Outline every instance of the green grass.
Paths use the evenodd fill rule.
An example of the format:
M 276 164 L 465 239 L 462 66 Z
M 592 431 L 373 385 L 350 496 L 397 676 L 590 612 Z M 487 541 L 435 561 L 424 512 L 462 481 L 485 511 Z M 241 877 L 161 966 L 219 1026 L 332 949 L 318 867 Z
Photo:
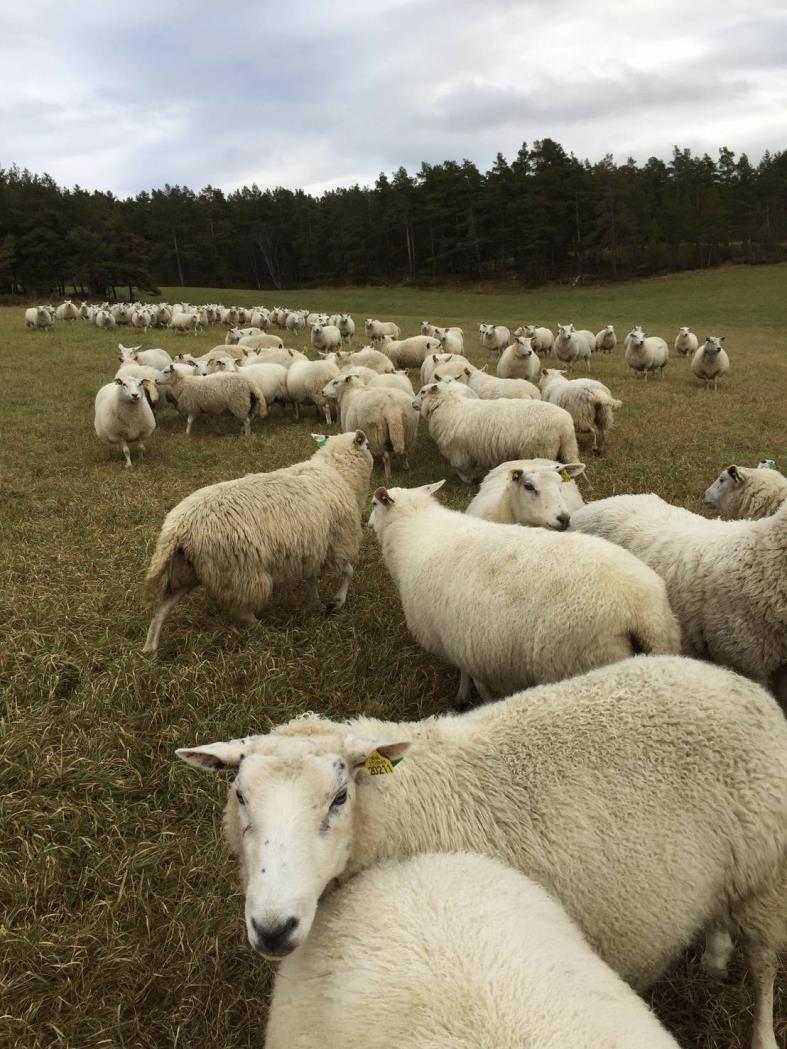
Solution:
M 414 718 L 450 708 L 458 676 L 414 645 L 371 535 L 367 536 L 345 611 L 332 620 L 303 609 L 299 592 L 277 601 L 254 636 L 233 627 L 200 590 L 180 604 L 165 625 L 158 662 L 140 656 L 149 617 L 141 601 L 141 580 L 163 516 L 179 499 L 200 486 L 255 470 L 273 469 L 311 455 L 314 417 L 298 424 L 274 411 L 245 441 L 228 421 L 219 435 L 200 419 L 190 440 L 176 414 L 163 412 L 145 463 L 131 471 L 96 441 L 92 428 L 94 392 L 114 374 L 116 342 L 201 351 L 224 339 L 217 331 L 194 338 L 156 332 L 143 339 L 126 329 L 109 336 L 83 324 L 45 334 L 24 331 L 21 308 L 0 308 L 0 433 L 0 573 L 0 685 L 5 701 L 0 748 L 4 787 L 0 890 L 3 957 L 0 1044 L 11 1047 L 185 1046 L 224 1049 L 261 1045 L 271 971 L 246 946 L 237 878 L 218 835 L 223 784 L 173 761 L 175 746 L 261 731 L 308 708 L 343 717 L 362 711 L 377 716 Z M 679 323 L 727 337 L 732 372 L 717 397 L 698 389 L 684 360 L 671 360 L 664 381 L 643 383 L 626 376 L 620 353 L 594 360 L 593 371 L 624 401 L 605 459 L 588 464 L 596 496 L 649 490 L 702 513 L 702 491 L 724 465 L 770 456 L 785 463 L 784 396 L 787 389 L 787 267 L 711 271 L 625 285 L 516 294 L 388 289 L 343 289 L 269 294 L 208 289 L 164 289 L 168 298 L 350 309 L 360 324 L 368 314 L 397 320 L 411 334 L 422 318 L 463 324 L 474 361 L 486 362 L 475 337 L 478 322 L 569 321 L 594 329 L 613 321 L 622 335 L 636 321 L 671 340 Z M 686 1049 L 732 1049 L 748 1045 L 750 995 L 740 966 L 723 987 L 709 985 L 690 954 L 653 992 L 656 1009 Z M 448 475 L 443 499 L 461 509 L 469 498 L 424 434 L 411 473 L 394 479 L 409 486 Z M 787 1038 L 787 1000 L 777 995 L 777 1028 Z

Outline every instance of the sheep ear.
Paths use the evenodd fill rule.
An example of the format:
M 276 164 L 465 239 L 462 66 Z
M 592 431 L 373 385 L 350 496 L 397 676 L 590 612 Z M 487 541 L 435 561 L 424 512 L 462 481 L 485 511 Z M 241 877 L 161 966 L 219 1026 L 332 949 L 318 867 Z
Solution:
M 737 484 L 743 483 L 747 475 L 738 467 L 732 464 L 728 469 L 729 474 L 735 482 Z
M 719 342 L 723 342 L 726 340 L 726 336 L 723 336 L 719 338 Z
M 180 759 L 193 767 L 211 771 L 220 771 L 238 768 L 252 742 L 250 738 L 207 744 L 191 748 L 178 748 L 175 752 Z
M 383 487 L 379 487 L 374 493 L 373 498 L 375 501 L 384 506 L 390 506 L 395 504 L 394 500 L 390 495 L 387 489 Z
M 422 492 L 429 495 L 432 495 L 442 488 L 445 483 L 445 479 L 441 479 L 440 481 L 435 482 L 412 489 L 413 491 Z
M 555 468 L 559 474 L 567 473 L 572 479 L 577 477 L 584 473 L 586 468 L 585 464 L 577 462 L 563 465 L 557 465 Z
M 367 439 L 364 430 L 357 430 L 355 434 L 354 442 L 356 446 L 362 447 L 366 443 Z
M 411 745 L 409 741 L 374 740 L 370 738 L 348 735 L 344 741 L 344 752 L 353 775 L 359 774 L 364 769 L 374 776 L 393 773 L 394 769 Z
M 524 470 L 520 469 L 514 469 L 510 471 L 510 479 L 516 483 L 520 480 L 523 475 Z

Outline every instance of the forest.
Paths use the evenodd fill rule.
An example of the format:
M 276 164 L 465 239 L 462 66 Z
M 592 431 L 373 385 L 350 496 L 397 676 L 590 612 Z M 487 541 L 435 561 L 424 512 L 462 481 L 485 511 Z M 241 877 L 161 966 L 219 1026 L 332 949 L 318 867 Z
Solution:
M 160 285 L 277 289 L 334 285 L 428 285 L 515 281 L 532 287 L 551 282 L 589 283 L 713 266 L 730 261 L 757 263 L 782 261 L 787 243 L 787 151 L 765 154 L 757 164 L 723 146 L 715 159 L 676 147 L 671 158 L 616 164 L 610 154 L 596 162 L 579 160 L 550 138 L 523 145 L 511 163 L 500 153 L 485 174 L 470 160 L 423 164 L 415 175 L 401 168 L 389 176 L 381 172 L 373 187 L 338 188 L 315 197 L 303 191 L 249 185 L 228 194 L 210 185 L 197 192 L 176 184 L 123 199 L 107 192 L 61 187 L 50 177 L 14 167 L 0 168 L 0 294 L 29 297 L 82 296 L 108 298 L 154 294 Z

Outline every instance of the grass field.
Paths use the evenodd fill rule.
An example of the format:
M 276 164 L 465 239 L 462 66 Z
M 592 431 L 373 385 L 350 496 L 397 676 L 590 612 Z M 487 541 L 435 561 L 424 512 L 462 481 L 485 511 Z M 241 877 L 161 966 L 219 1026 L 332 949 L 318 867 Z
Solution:
M 82 323 L 47 334 L 25 331 L 21 308 L 0 308 L 0 464 L 0 617 L 0 685 L 5 703 L 0 750 L 4 789 L 0 857 L 3 968 L 0 980 L 0 1044 L 8 1049 L 188 1046 L 222 1049 L 261 1045 L 271 970 L 247 946 L 235 873 L 219 837 L 223 782 L 194 773 L 172 758 L 175 746 L 259 732 L 308 708 L 331 714 L 416 718 L 450 708 L 458 677 L 412 642 L 371 535 L 367 536 L 345 610 L 332 620 L 303 609 L 300 593 L 279 600 L 253 636 L 230 625 L 200 590 L 179 605 L 165 625 L 158 662 L 140 656 L 148 621 L 140 585 L 163 515 L 196 487 L 253 471 L 277 468 L 312 455 L 315 418 L 297 423 L 274 412 L 244 441 L 228 420 L 219 436 L 200 419 L 187 439 L 181 417 L 164 411 L 144 464 L 130 472 L 96 440 L 92 429 L 94 392 L 114 374 L 117 342 L 200 352 L 224 339 L 216 330 L 194 338 L 152 331 L 144 340 L 125 328 L 107 335 Z M 702 513 L 702 492 L 723 466 L 771 457 L 786 463 L 784 404 L 787 387 L 787 266 L 714 271 L 602 288 L 507 294 L 374 289 L 269 293 L 164 288 L 166 298 L 351 310 L 360 328 L 367 314 L 395 320 L 411 335 L 422 318 L 463 325 L 475 363 L 485 362 L 475 337 L 478 321 L 564 323 L 596 329 L 612 321 L 621 336 L 636 321 L 671 341 L 679 324 L 726 337 L 732 369 L 718 396 L 701 391 L 683 360 L 671 360 L 663 382 L 628 377 L 620 352 L 593 360 L 593 371 L 624 401 L 605 459 L 588 463 L 596 497 L 648 490 Z M 739 964 L 723 986 L 707 983 L 692 952 L 652 993 L 655 1007 L 685 1049 L 737 1049 L 748 1045 L 750 995 Z M 447 476 L 444 501 L 461 509 L 469 497 L 424 434 L 411 473 L 393 481 L 410 486 Z M 787 1001 L 783 969 L 776 1003 L 777 1035 L 787 1045 Z

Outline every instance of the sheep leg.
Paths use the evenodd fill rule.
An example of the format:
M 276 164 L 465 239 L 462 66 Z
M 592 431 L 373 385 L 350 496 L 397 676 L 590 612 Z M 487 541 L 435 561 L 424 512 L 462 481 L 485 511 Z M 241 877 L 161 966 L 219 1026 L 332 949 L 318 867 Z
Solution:
M 762 943 L 748 942 L 746 949 L 746 954 L 754 1002 L 754 1023 L 752 1041 L 752 1049 L 778 1049 L 773 1026 L 773 990 L 777 967 L 775 952 Z
M 733 941 L 727 929 L 721 925 L 710 930 L 706 938 L 706 947 L 701 959 L 702 968 L 710 975 L 721 979 L 726 975 L 728 965 L 733 949 Z
M 602 454 L 600 452 L 598 436 L 598 430 L 593 424 L 589 424 L 588 429 L 592 439 L 591 449 L 594 454 L 598 455 Z
M 156 654 L 160 635 L 164 621 L 175 604 L 188 592 L 190 588 L 182 588 L 167 595 L 161 602 L 150 624 L 143 649 L 143 654 Z
M 189 414 L 187 418 L 186 435 L 190 435 L 193 422 L 196 417 L 194 414 Z
M 241 435 L 247 437 L 251 436 L 251 417 L 247 417 L 242 421 L 242 426 Z
M 297 422 L 300 418 L 299 402 L 293 402 L 294 408 L 294 413 L 295 419 Z
M 327 403 L 323 405 L 322 409 L 325 417 L 326 424 L 331 427 L 332 421 L 330 405 Z
M 333 598 L 326 606 L 326 615 L 330 615 L 334 614 L 342 608 L 346 601 L 347 594 L 354 572 L 352 564 L 347 562 L 342 571 L 340 586 Z
M 384 474 L 387 480 L 391 477 L 391 470 L 390 455 L 387 449 L 382 452 L 382 457 L 384 468 Z
M 403 455 L 403 468 L 408 471 L 410 470 L 409 458 L 406 452 Z
M 318 579 L 316 576 L 305 581 L 308 595 L 312 602 L 316 602 L 319 606 L 321 602 L 318 583 Z
M 477 691 L 484 702 L 488 702 L 493 701 L 494 697 L 487 685 L 483 682 L 477 679 L 473 679 Z
M 139 453 L 139 457 L 140 461 L 144 459 L 145 449 L 144 443 L 140 441 L 137 444 L 137 448 Z
M 460 680 L 458 690 L 456 696 L 456 702 L 458 706 L 465 707 L 469 705 L 471 692 L 471 677 L 464 671 L 460 671 Z
M 125 442 L 121 442 L 121 449 L 125 458 L 126 462 L 126 468 L 132 468 L 132 462 L 130 450 L 129 445 Z

